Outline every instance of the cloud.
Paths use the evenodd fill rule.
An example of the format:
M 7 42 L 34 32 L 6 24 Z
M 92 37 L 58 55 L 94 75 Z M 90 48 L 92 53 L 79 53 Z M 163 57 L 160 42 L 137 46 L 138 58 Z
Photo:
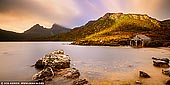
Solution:
M 108 1 L 104 0 L 106 1 L 103 0 L 103 2 L 108 9 L 108 12 L 119 12 L 128 13 L 132 13 L 147 14 L 160 20 L 161 20 L 169 18 L 170 12 L 169 7 L 170 9 L 170 4 L 169 6 L 170 0 L 106 0 Z
M 0 3 L 0 16 L 1 18 L 0 23 L 1 23 L 0 27 L 3 28 L 9 28 L 9 30 L 12 30 L 20 32 L 25 30 L 29 28 L 29 27 L 37 23 L 39 23 L 47 27 L 49 27 L 52 25 L 50 24 L 57 23 L 65 26 L 69 26 L 72 24 L 68 23 L 68 22 L 72 20 L 72 16 L 73 17 L 79 16 L 79 11 L 74 3 L 75 2 L 64 0 L 44 0 L 42 3 L 42 0 L 5 0 L 1 0 Z M 25 25 L 25 29 L 24 26 L 14 26 L 19 24 L 21 25 Z M 67 2 L 66 3 L 62 4 L 63 2 Z M 30 26 L 28 26 L 29 24 Z
M 170 4 L 169 6 L 170 0 L 162 0 L 162 1 L 159 5 L 158 3 L 159 9 L 158 7 L 156 14 L 155 12 L 155 16 L 158 16 L 161 20 L 170 19 Z
M 19 32 L 23 32 L 23 31 L 28 29 L 29 28 L 33 25 L 38 23 L 46 27 L 51 27 L 51 24 L 55 23 L 68 27 L 72 28 L 76 26 L 80 26 L 86 23 L 90 20 L 96 19 L 102 16 L 107 12 L 115 12 L 132 13 L 136 13 L 149 14 L 149 15 L 158 19 L 161 20 L 169 18 L 170 12 L 169 7 L 170 9 L 170 0 L 0 0 L 0 28 L 2 28 Z

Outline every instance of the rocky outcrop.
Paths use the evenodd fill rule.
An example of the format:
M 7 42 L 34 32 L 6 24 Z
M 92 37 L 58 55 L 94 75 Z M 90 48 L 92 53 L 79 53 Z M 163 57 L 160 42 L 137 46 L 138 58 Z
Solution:
M 160 22 L 157 20 L 151 17 L 150 17 L 146 14 L 130 14 L 116 13 L 106 13 L 103 17 L 99 18 L 99 20 L 110 19 L 116 20 L 125 16 L 131 18 L 129 19 L 134 19 L 143 21 L 147 21 L 146 20 L 151 22 L 152 23 L 157 27 L 160 27 Z
M 169 59 L 167 58 L 158 58 L 152 57 L 153 61 L 153 65 L 157 67 L 168 68 L 169 66 Z
M 73 81 L 72 85 L 92 85 L 85 79 L 78 79 L 74 81 Z
M 70 66 L 70 61 L 71 61 L 68 55 L 64 55 L 64 51 L 62 50 L 58 50 L 54 51 L 46 55 L 42 58 L 41 58 L 36 62 L 35 67 L 38 68 L 52 67 L 58 69 L 69 68 Z
M 103 17 L 99 18 L 100 20 L 109 19 L 114 19 L 115 20 L 121 17 L 122 15 L 123 17 L 123 13 L 106 13 Z
M 38 81 L 47 81 L 51 80 L 55 77 L 62 77 L 64 79 L 75 79 L 79 78 L 80 74 L 79 70 L 75 68 L 70 68 L 70 61 L 71 61 L 69 56 L 64 54 L 64 51 L 62 50 L 56 50 L 52 52 L 47 54 L 42 58 L 41 58 L 36 62 L 35 67 L 39 69 L 44 69 L 42 70 L 34 75 L 33 75 L 32 79 Z M 82 83 L 81 85 L 83 85 Z

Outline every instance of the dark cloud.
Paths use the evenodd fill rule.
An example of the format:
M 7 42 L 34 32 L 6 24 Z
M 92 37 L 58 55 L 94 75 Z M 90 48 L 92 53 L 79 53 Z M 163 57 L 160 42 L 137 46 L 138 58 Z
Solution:
M 2 13 L 3 12 L 7 12 L 13 10 L 21 10 L 26 9 L 27 10 L 35 6 L 32 5 L 36 5 L 30 0 L 0 0 L 0 12 Z
M 59 18 L 58 16 L 60 15 L 56 13 L 56 10 L 51 10 L 49 4 L 49 2 L 47 5 L 40 3 L 38 3 L 38 0 L 0 0 L 0 12 L 1 14 L 5 14 L 9 15 L 7 14 L 12 11 L 13 14 L 16 14 L 22 16 L 29 17 L 31 16 L 42 19 L 42 20 L 46 20 L 50 22 L 54 22 L 57 19 L 61 20 L 62 19 L 61 15 Z M 48 2 L 47 0 L 46 2 Z

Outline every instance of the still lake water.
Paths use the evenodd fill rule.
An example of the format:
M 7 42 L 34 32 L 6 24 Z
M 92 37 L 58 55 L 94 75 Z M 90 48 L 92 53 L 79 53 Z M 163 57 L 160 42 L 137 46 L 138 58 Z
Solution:
M 139 70 L 143 70 L 149 73 L 154 77 L 145 81 L 147 82 L 153 82 L 157 81 L 157 83 L 162 84 L 167 78 L 167 77 L 161 74 L 161 69 L 152 66 L 152 61 L 151 57 L 153 56 L 158 57 L 165 57 L 170 58 L 170 51 L 158 48 L 135 48 L 119 46 L 118 47 L 102 46 L 86 46 L 72 45 L 68 45 L 72 42 L 0 42 L 0 81 L 9 80 L 31 80 L 33 74 L 37 73 L 39 71 L 32 67 L 31 67 L 36 61 L 44 55 L 52 51 L 59 49 L 63 49 L 65 52 L 65 54 L 69 55 L 71 59 L 71 66 L 76 68 L 79 69 L 82 78 L 85 78 L 94 84 L 114 84 L 111 82 L 114 82 L 124 80 L 135 80 L 133 79 L 144 81 L 143 79 L 138 78 L 138 72 Z

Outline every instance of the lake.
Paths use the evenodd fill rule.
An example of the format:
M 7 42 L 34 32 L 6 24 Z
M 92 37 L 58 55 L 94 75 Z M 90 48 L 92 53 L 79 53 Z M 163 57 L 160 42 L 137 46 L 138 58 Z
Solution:
M 0 42 L 0 81 L 12 80 L 15 81 L 19 80 L 20 81 L 31 80 L 32 76 L 33 75 L 39 71 L 33 67 L 31 67 L 38 59 L 42 57 L 46 54 L 52 51 L 59 49 L 63 49 L 65 52 L 65 54 L 69 55 L 71 59 L 71 67 L 75 67 L 79 70 L 81 74 L 81 78 L 85 78 L 95 85 L 109 84 L 111 85 L 123 83 L 128 83 L 132 84 L 137 80 L 139 80 L 147 84 L 155 84 L 164 85 L 164 83 L 169 77 L 162 74 L 161 72 L 162 68 L 158 68 L 153 66 L 152 63 L 152 57 L 165 57 L 170 58 L 170 51 L 165 49 L 159 48 L 134 48 L 127 46 L 119 46 L 115 47 L 105 46 L 88 46 L 70 45 L 71 42 Z M 139 70 L 143 70 L 151 75 L 151 79 L 147 79 L 139 78 L 139 73 L 138 75 Z

